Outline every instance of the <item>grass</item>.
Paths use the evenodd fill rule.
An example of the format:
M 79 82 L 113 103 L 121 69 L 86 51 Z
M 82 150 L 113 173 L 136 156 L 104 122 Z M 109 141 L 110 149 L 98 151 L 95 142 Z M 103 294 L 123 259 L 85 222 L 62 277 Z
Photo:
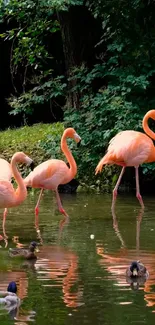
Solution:
M 32 126 L 26 126 L 16 129 L 10 129 L 0 132 L 0 158 L 3 158 L 10 162 L 11 158 L 14 153 L 18 151 L 22 151 L 32 158 L 36 165 L 51 157 L 50 153 L 46 149 L 46 142 L 49 142 L 49 138 L 52 143 L 56 138 L 57 145 L 56 149 L 60 151 L 60 141 L 64 128 L 63 124 L 61 123 L 47 124 L 43 124 L 39 123 Z M 24 170 L 23 168 L 22 173 L 22 175 Z M 53 154 L 54 156 L 54 151 Z

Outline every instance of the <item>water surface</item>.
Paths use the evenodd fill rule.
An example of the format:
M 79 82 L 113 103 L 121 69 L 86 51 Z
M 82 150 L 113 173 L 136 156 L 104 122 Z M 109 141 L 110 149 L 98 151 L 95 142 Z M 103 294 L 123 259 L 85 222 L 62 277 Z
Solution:
M 115 214 L 111 215 L 111 195 L 78 194 L 74 195 L 61 195 L 64 206 L 70 217 L 69 222 L 65 224 L 62 217 L 57 210 L 54 194 L 46 190 L 41 204 L 39 218 L 39 224 L 35 228 L 34 215 L 34 208 L 39 191 L 32 191 L 25 202 L 17 208 L 10 209 L 7 218 L 5 232 L 8 237 L 6 241 L 1 241 L 0 256 L 0 290 L 6 290 L 9 281 L 16 280 L 18 287 L 18 295 L 21 299 L 22 303 L 16 315 L 16 319 L 11 320 L 15 315 L 10 315 L 6 309 L 0 307 L 0 323 L 4 325 L 11 323 L 21 325 L 33 323 L 38 325 L 63 324 L 90 324 L 118 325 L 139 324 L 154 324 L 155 316 L 155 197 L 144 197 L 145 209 L 143 214 L 138 202 L 134 196 L 120 194 L 116 206 Z M 31 240 L 36 240 L 40 243 L 37 263 L 32 263 L 18 259 L 11 259 L 8 255 L 8 248 L 22 245 L 28 245 Z M 127 283 L 125 275 L 126 268 L 133 259 L 140 259 L 148 268 L 150 275 L 149 279 L 144 283 Z M 0 234 L 2 230 L 0 225 Z

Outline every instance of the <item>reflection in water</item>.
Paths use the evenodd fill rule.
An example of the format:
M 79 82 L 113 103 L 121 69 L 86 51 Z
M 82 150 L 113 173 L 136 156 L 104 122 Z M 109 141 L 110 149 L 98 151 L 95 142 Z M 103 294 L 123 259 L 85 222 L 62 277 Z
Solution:
M 104 253 L 104 248 L 101 243 L 97 243 L 96 247 L 97 253 L 101 258 L 99 264 L 107 270 L 109 274 L 108 279 L 112 279 L 116 281 L 115 285 L 120 287 L 123 290 L 127 290 L 126 283 L 130 285 L 131 289 L 136 290 L 140 289 L 144 291 L 144 299 L 148 307 L 152 307 L 155 306 L 155 292 L 152 292 L 152 288 L 155 284 L 155 252 L 149 252 L 140 250 L 140 228 L 142 219 L 144 212 L 141 208 L 138 217 L 137 215 L 136 226 L 136 248 L 133 250 L 126 248 L 124 241 L 119 230 L 116 215 L 114 210 L 112 210 L 113 220 L 113 227 L 117 236 L 121 242 L 121 246 L 120 250 L 111 255 Z M 143 278 L 134 279 L 126 278 L 126 269 L 133 260 L 140 260 L 145 265 L 149 272 L 149 277 L 147 280 Z
M 125 247 L 125 243 L 119 230 L 117 218 L 115 212 L 115 210 L 114 205 L 111 210 L 112 211 L 113 221 L 113 227 L 115 232 L 121 243 L 122 247 Z
M 26 267 L 30 269 L 37 274 L 37 279 L 44 282 L 43 286 L 48 287 L 62 287 L 63 299 L 64 302 L 67 307 L 77 307 L 82 305 L 83 287 L 79 282 L 78 271 L 78 258 L 76 254 L 70 250 L 60 246 L 49 246 L 43 245 L 43 241 L 39 227 L 39 219 L 37 218 L 36 228 L 37 236 L 39 235 L 40 243 L 42 244 L 37 255 L 37 261 L 32 260 L 28 261 L 24 261 L 23 265 L 24 269 Z M 69 218 L 64 218 L 60 221 L 58 233 L 58 239 L 61 239 L 62 232 L 65 226 L 69 222 Z M 20 237 L 16 236 L 16 245 L 18 248 L 19 242 L 19 238 Z M 22 246 L 21 242 L 20 244 L 21 248 Z
M 78 258 L 76 254 L 68 249 L 64 248 L 60 246 L 44 246 L 40 248 L 37 261 L 34 266 L 37 272 L 38 280 L 45 281 L 44 286 L 49 287 L 58 287 L 62 286 L 63 300 L 67 307 L 77 307 L 82 305 L 83 286 L 79 284 L 78 273 Z M 64 217 L 59 224 L 58 239 L 61 239 L 61 235 L 65 225 L 69 222 L 69 218 Z M 53 280 L 56 284 L 50 282 L 47 285 L 47 280 Z
M 154 197 L 146 199 L 147 205 L 144 216 L 140 211 L 136 220 L 133 214 L 134 208 L 133 197 L 129 196 L 120 199 L 119 216 L 113 213 L 113 220 L 110 213 L 111 196 L 103 195 L 78 194 L 74 196 L 65 196 L 65 204 L 71 216 L 67 223 L 63 218 L 59 225 L 57 209 L 55 213 L 55 204 L 51 205 L 51 195 L 47 193 L 43 200 L 41 208 L 41 217 L 34 227 L 34 216 L 33 212 L 35 196 L 35 192 L 30 192 L 26 202 L 9 213 L 6 226 L 6 232 L 9 246 L 25 247 L 33 240 L 40 243 L 39 247 L 38 260 L 30 262 L 16 259 L 11 259 L 8 255 L 8 248 L 4 249 L 5 241 L 1 242 L 0 259 L 1 289 L 6 289 L 9 281 L 16 280 L 18 287 L 18 294 L 22 299 L 20 308 L 16 315 L 18 320 L 13 320 L 13 324 L 23 325 L 30 324 L 29 319 L 34 320 L 34 324 L 41 325 L 45 323 L 58 325 L 62 324 L 91 325 L 95 324 L 116 325 L 141 323 L 145 325 L 153 324 L 155 305 L 155 296 L 153 291 L 155 283 L 155 266 L 154 207 Z M 141 279 L 131 283 L 126 277 L 125 271 L 130 262 L 139 258 L 146 266 L 150 274 L 149 279 L 144 283 L 140 283 Z M 0 323 L 4 325 L 10 317 L 5 310 L 0 310 Z
M 54 287 L 58 287 L 62 286 L 63 298 L 64 303 L 69 307 L 76 307 L 82 305 L 81 299 L 83 292 L 83 286 L 79 285 L 78 272 L 78 258 L 75 253 L 62 247 L 58 246 L 45 246 L 41 248 L 41 249 L 38 255 L 38 259 L 35 265 L 35 269 L 37 270 L 38 280 L 45 282 L 44 286 Z M 53 280 L 56 284 L 50 281 L 47 284 L 47 280 Z
M 61 236 L 64 228 L 69 222 L 69 216 L 64 217 L 62 220 L 60 220 L 59 226 L 58 239 L 61 239 Z
M 146 283 L 146 278 L 144 277 L 137 277 L 139 278 L 135 277 L 137 278 L 126 277 L 126 281 L 129 285 L 130 284 L 131 289 L 133 290 L 137 290 L 141 287 L 140 286 L 144 285 L 145 281 Z
M 35 215 L 35 227 L 37 235 L 37 239 L 39 239 L 40 244 L 43 245 L 43 241 L 39 227 L 39 216 L 37 215 Z

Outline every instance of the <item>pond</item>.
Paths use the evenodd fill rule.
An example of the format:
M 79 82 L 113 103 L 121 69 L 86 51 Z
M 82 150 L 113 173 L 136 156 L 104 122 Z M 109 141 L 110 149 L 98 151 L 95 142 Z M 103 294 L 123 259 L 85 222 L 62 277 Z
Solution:
M 26 201 L 20 207 L 10 209 L 6 221 L 5 231 L 8 238 L 0 243 L 0 290 L 6 290 L 9 281 L 17 281 L 18 295 L 22 301 L 21 305 L 16 315 L 16 319 L 10 320 L 15 316 L 0 306 L 0 324 L 6 325 L 11 323 L 21 325 L 33 323 L 38 325 L 63 324 L 91 324 L 117 325 L 130 324 L 154 324 L 155 314 L 155 197 L 144 197 L 145 211 L 141 211 L 138 201 L 134 196 L 119 194 L 114 215 L 111 214 L 111 195 L 78 194 L 74 195 L 61 195 L 64 206 L 70 217 L 67 223 L 63 223 L 63 218 L 57 210 L 54 194 L 49 191 L 45 191 L 40 207 L 39 224 L 35 227 L 34 216 L 34 208 L 39 192 L 31 190 Z M 40 242 L 37 262 L 30 262 L 16 258 L 11 258 L 8 253 L 8 249 L 20 244 L 27 245 L 33 240 Z M 125 273 L 127 267 L 131 261 L 139 258 L 146 266 L 150 274 L 149 279 L 144 283 L 127 283 Z M 0 232 L 2 235 L 2 229 L 0 225 Z

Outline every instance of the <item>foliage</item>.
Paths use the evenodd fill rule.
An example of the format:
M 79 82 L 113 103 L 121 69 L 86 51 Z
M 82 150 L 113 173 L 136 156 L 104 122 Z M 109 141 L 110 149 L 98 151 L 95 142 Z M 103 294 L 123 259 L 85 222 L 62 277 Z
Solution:
M 42 0 L 36 2 L 29 0 L 23 1 L 12 0 L 7 3 L 5 7 L 3 5 L 3 19 L 9 25 L 6 31 L 0 35 L 3 40 L 11 43 L 10 60 L 10 68 L 11 76 L 14 92 L 8 101 L 10 105 L 13 109 L 10 113 L 15 115 L 22 112 L 28 114 L 32 114 L 35 107 L 38 104 L 51 101 L 62 95 L 62 91 L 65 85 L 60 86 L 60 82 L 61 76 L 57 77 L 55 73 L 51 67 L 55 65 L 55 60 L 47 47 L 49 47 L 47 40 L 54 34 L 59 31 L 59 24 L 54 14 L 54 8 L 51 4 L 51 2 Z
M 155 15 L 155 1 L 133 0 L 126 2 L 124 0 L 100 1 L 89 0 L 85 2 L 78 0 L 67 1 L 63 0 L 47 1 L 41 0 L 36 3 L 30 0 L 10 0 L 5 7 L 1 8 L 1 15 L 8 24 L 8 29 L 0 36 L 6 41 L 11 42 L 11 69 L 12 79 L 16 93 L 9 99 L 9 103 L 13 110 L 11 114 L 18 114 L 22 112 L 26 115 L 31 114 L 39 105 L 43 105 L 47 102 L 59 103 L 60 99 L 66 100 L 69 91 L 74 94 L 78 94 L 80 99 L 80 110 L 70 107 L 65 107 L 65 126 L 73 126 L 83 139 L 81 149 L 74 152 L 79 168 L 79 178 L 85 182 L 89 179 L 91 184 L 100 187 L 100 177 L 93 177 L 96 165 L 105 152 L 109 141 L 119 130 L 132 129 L 142 131 L 142 119 L 147 110 L 155 108 L 154 84 L 155 76 L 155 31 L 154 27 Z M 58 37 L 52 44 L 52 50 L 48 47 L 53 35 L 60 33 L 61 24 L 57 17 L 59 12 L 68 11 L 73 7 L 81 6 L 81 10 L 87 9 L 98 22 L 100 31 L 97 42 L 90 56 L 95 56 L 92 64 L 78 60 L 78 66 L 69 67 L 71 77 L 67 80 L 65 73 L 67 66 L 63 69 L 57 68 L 64 65 L 63 52 L 59 60 L 54 55 L 53 48 L 67 48 L 67 43 L 63 43 L 66 39 L 61 38 L 61 45 L 57 43 Z M 41 141 L 42 148 L 49 154 L 54 150 L 55 156 L 59 155 L 59 134 L 55 141 L 51 138 Z M 102 183 L 110 185 L 116 180 L 117 168 L 111 169 L 107 167 L 101 177 Z M 154 165 L 143 165 L 143 173 L 150 178 L 154 175 Z M 71 20 L 67 26 L 68 34 L 71 33 Z
M 65 113 L 65 119 L 67 124 L 71 124 L 76 127 L 84 140 L 78 161 L 81 177 L 90 173 L 91 181 L 95 182 L 93 175 L 95 167 L 99 160 L 104 154 L 110 140 L 117 132 L 127 129 L 142 130 L 142 119 L 147 110 L 155 108 L 154 86 L 155 64 L 155 32 L 152 27 L 155 16 L 151 9 L 155 6 L 154 2 L 135 1 L 127 2 L 121 1 L 101 1 L 96 3 L 92 1 L 88 2 L 88 6 L 96 18 L 102 20 L 102 25 L 103 33 L 100 40 L 96 46 L 98 50 L 98 62 L 93 68 L 89 70 L 82 66 L 81 68 L 75 69 L 73 78 L 78 79 L 78 84 L 73 91 L 81 91 L 82 96 L 81 103 L 81 111 L 76 111 L 71 108 Z M 148 166 L 144 165 L 143 172 L 150 177 L 154 171 L 153 164 Z M 105 169 L 104 169 L 103 182 L 109 179 Z M 115 174 L 115 168 L 113 173 Z
M 8 161 L 10 161 L 13 154 L 17 151 L 22 151 L 31 157 L 34 161 L 35 165 L 37 165 L 47 159 L 51 158 L 51 155 L 54 159 L 55 150 L 49 153 L 43 146 L 43 142 L 46 143 L 47 139 L 51 139 L 54 143 L 58 137 L 58 134 L 60 139 L 64 128 L 61 123 L 49 124 L 40 124 L 42 123 L 31 126 L 32 127 L 26 126 L 16 129 L 9 129 L 5 131 L 0 132 L 0 156 Z M 24 177 L 26 172 L 27 174 L 28 172 L 24 165 L 21 170 Z M 57 142 L 57 149 L 60 153 L 60 141 L 59 144 Z
M 41 84 L 42 85 L 38 86 L 27 92 L 18 97 L 12 96 L 8 101 L 13 110 L 9 113 L 15 115 L 21 113 L 23 113 L 27 115 L 33 113 L 38 104 L 45 104 L 43 103 L 48 102 L 51 100 L 56 100 L 57 97 L 63 96 L 65 95 L 66 83 L 62 82 L 63 76 L 59 76 Z
M 109 140 L 118 132 L 127 129 L 133 129 L 142 131 L 141 126 L 142 120 L 144 113 L 137 100 L 133 101 L 132 98 L 136 87 L 139 92 L 143 89 L 145 90 L 148 81 L 144 78 L 140 78 L 132 76 L 124 76 L 124 80 L 121 75 L 116 77 L 115 82 L 111 83 L 106 87 L 102 87 L 94 95 L 92 92 L 92 80 L 100 76 L 100 78 L 108 75 L 108 71 L 105 66 L 96 65 L 93 70 L 89 72 L 82 68 L 78 73 L 76 69 L 75 78 L 78 78 L 78 87 L 85 93 L 82 98 L 80 111 L 76 111 L 72 109 L 65 111 L 65 117 L 66 125 L 73 125 L 80 134 L 83 140 L 83 144 L 80 150 L 80 154 L 77 156 L 77 160 L 79 168 L 79 174 L 82 179 L 89 177 L 92 183 L 98 185 L 103 185 L 105 190 L 105 183 L 113 185 L 112 175 L 115 175 L 116 168 L 112 169 L 106 168 L 102 180 L 104 183 L 95 178 L 94 174 L 96 165 L 101 157 L 103 156 L 108 145 Z

